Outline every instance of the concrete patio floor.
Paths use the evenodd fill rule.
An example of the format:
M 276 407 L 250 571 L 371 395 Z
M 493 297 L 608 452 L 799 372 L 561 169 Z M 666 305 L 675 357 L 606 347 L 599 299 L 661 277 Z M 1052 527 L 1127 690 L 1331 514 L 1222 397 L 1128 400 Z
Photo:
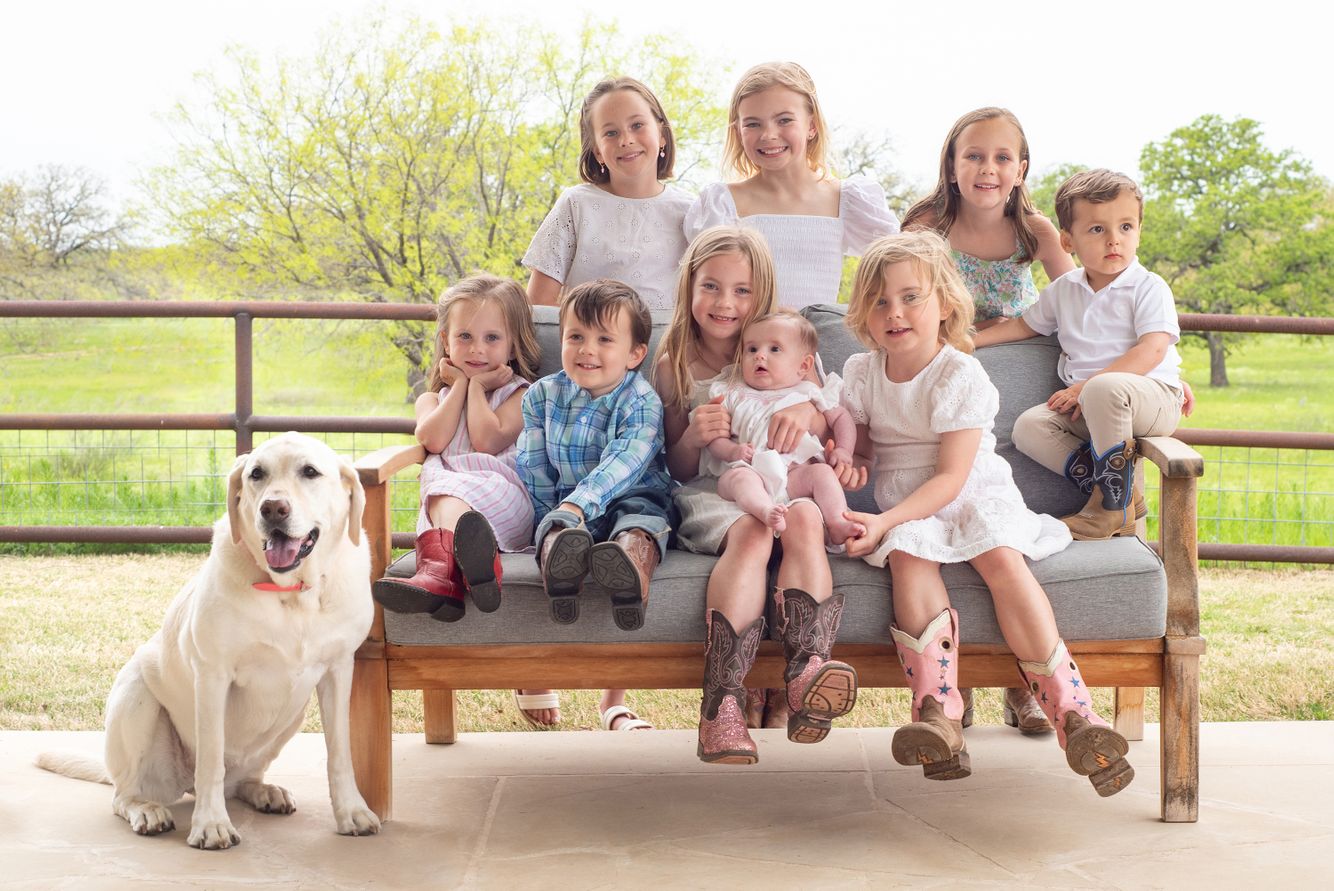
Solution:
M 399 736 L 395 743 L 395 817 L 377 837 L 343 838 L 334 834 L 320 735 L 301 735 L 290 743 L 268 777 L 293 791 L 300 809 L 292 816 L 263 815 L 235 801 L 228 806 L 244 843 L 228 851 L 200 852 L 184 844 L 192 806 L 188 800 L 174 807 L 178 830 L 155 838 L 138 838 L 110 810 L 110 788 L 45 773 L 31 764 L 37 752 L 62 748 L 100 756 L 102 734 L 0 732 L 0 889 L 238 888 L 598 888 L 632 884 L 666 888 L 975 887 L 1019 885 L 1108 888 L 1324 885 L 1334 855 L 1334 722 L 1209 724 L 1203 727 L 1200 822 L 1170 825 L 1158 821 L 1157 726 L 1131 748 L 1137 779 L 1128 790 L 1106 801 L 1067 769 L 1052 739 L 1025 739 L 1004 727 L 976 727 L 968 733 L 974 776 L 937 784 L 891 762 L 888 729 L 837 730 L 817 748 L 789 744 L 778 730 L 757 732 L 762 763 L 751 767 L 717 767 L 698 763 L 689 731 L 464 734 L 454 746 L 427 746 L 420 736 Z

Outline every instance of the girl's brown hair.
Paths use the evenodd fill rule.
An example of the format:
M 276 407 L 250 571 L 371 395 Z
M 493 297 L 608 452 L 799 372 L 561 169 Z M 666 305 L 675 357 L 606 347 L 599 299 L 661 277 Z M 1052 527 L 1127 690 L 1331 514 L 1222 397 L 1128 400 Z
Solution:
M 974 316 L 974 302 L 954 263 L 944 238 L 933 231 L 921 229 L 884 237 L 872 244 L 864 254 L 856 270 L 849 307 L 845 323 L 858 339 L 872 349 L 880 348 L 870 333 L 868 318 L 882 289 L 887 267 L 900 262 L 912 262 L 921 276 L 927 293 L 935 295 L 949 314 L 940 324 L 940 341 L 966 353 L 972 353 L 974 349 L 970 332 Z
M 803 67 L 794 62 L 773 62 L 757 65 L 744 73 L 734 89 L 729 106 L 729 118 L 724 150 L 724 167 L 745 178 L 755 175 L 759 170 L 746 155 L 740 139 L 739 104 L 745 98 L 773 87 L 783 87 L 800 95 L 805 101 L 815 132 L 806 145 L 806 161 L 811 170 L 820 174 L 821 179 L 828 173 L 824 157 L 828 149 L 828 128 L 821 111 L 813 79 Z
M 941 152 L 939 180 L 932 193 L 911 206 L 903 221 L 902 228 L 930 228 L 947 237 L 958 215 L 961 197 L 955 182 L 955 152 L 958 140 L 965 129 L 972 124 L 1000 118 L 1013 126 L 1019 134 L 1019 160 L 1024 164 L 1025 174 L 1031 169 L 1029 146 L 1023 128 L 1015 115 L 1006 108 L 986 107 L 969 112 L 958 119 L 949 132 Z M 1033 202 L 1025 182 L 1022 178 L 1007 197 L 1004 214 L 1013 224 L 1020 247 L 1019 262 L 1031 263 L 1038 253 L 1038 238 L 1027 218 L 1040 214 Z
M 594 148 L 596 142 L 591 115 L 595 103 L 604 96 L 617 90 L 630 90 L 645 100 L 658 124 L 664 144 L 657 160 L 657 180 L 664 180 L 673 177 L 675 148 L 672 128 L 658 99 L 648 87 L 634 78 L 621 77 L 600 81 L 584 100 L 580 114 L 581 153 L 579 160 L 579 171 L 582 181 L 594 184 L 607 184 L 610 180 L 610 175 L 595 157 Z
M 690 370 L 691 359 L 700 340 L 699 327 L 693 316 L 691 305 L 695 275 L 704 263 L 716 256 L 735 253 L 741 255 L 750 264 L 752 301 L 751 310 L 738 328 L 739 332 L 754 319 L 772 312 L 775 306 L 776 283 L 771 254 L 763 237 L 753 230 L 736 226 L 716 226 L 703 231 L 691 242 L 681 261 L 677 278 L 674 313 L 669 327 L 660 340 L 655 356 L 655 363 L 665 356 L 669 357 L 673 402 L 668 408 L 688 410 L 694 383 Z M 739 360 L 742 339 L 738 336 L 732 362 Z
M 448 356 L 448 334 L 451 315 L 459 306 L 466 304 L 479 307 L 489 301 L 495 301 L 500 308 L 512 343 L 513 353 L 509 366 L 516 376 L 530 382 L 536 380 L 541 357 L 541 353 L 532 319 L 532 310 L 524 289 L 514 280 L 484 273 L 476 273 L 457 282 L 442 294 L 437 309 L 437 326 L 434 339 L 435 350 L 427 385 L 432 392 L 437 392 L 445 385 L 439 371 L 440 359 Z

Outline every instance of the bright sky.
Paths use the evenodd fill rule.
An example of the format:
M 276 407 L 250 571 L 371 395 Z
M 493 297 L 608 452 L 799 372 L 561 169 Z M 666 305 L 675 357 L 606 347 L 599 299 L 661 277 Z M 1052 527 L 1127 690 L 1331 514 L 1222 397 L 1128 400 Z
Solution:
M 779 12 L 763 15 L 760 4 L 689 0 L 630 5 L 504 0 L 494 8 L 557 31 L 576 31 L 585 12 L 600 20 L 614 15 L 628 39 L 661 30 L 730 65 L 722 78 L 724 94 L 741 71 L 756 62 L 788 58 L 805 64 L 814 77 L 832 125 L 886 133 L 894 140 L 896 168 L 925 188 L 933 183 L 941 142 L 954 119 L 971 108 L 995 104 L 1011 108 L 1025 125 L 1037 171 L 1063 161 L 1135 171 L 1140 147 L 1207 112 L 1261 120 L 1270 146 L 1298 150 L 1326 177 L 1334 178 L 1334 128 L 1330 116 L 1329 36 L 1334 15 L 1326 5 L 1279 0 L 1264 3 L 1072 2 L 886 2 L 766 4 Z M 226 45 L 239 42 L 266 57 L 307 55 L 321 30 L 337 19 L 353 25 L 376 7 L 364 0 L 68 0 L 58 3 L 5 4 L 5 50 L 0 55 L 0 178 L 48 163 L 83 165 L 107 177 L 118 199 L 135 197 L 134 178 L 172 145 L 162 118 L 176 100 L 192 95 L 194 72 L 221 67 Z M 478 5 L 456 0 L 392 0 L 385 5 L 443 22 Z

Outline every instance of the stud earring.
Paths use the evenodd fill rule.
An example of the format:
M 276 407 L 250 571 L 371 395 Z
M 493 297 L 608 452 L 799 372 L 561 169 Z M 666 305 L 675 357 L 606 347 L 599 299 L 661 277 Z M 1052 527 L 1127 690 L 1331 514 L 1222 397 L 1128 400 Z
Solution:
M 605 164 L 600 164 L 600 173 L 605 176 L 607 172 L 607 168 L 606 168 Z
M 661 158 L 665 158 L 665 145 L 660 147 L 659 156 Z

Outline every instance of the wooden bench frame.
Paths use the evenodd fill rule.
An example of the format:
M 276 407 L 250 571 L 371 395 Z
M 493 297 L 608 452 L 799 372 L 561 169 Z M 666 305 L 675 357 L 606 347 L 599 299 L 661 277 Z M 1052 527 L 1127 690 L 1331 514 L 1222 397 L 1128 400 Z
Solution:
M 703 644 L 658 643 L 399 646 L 385 642 L 383 613 L 377 604 L 371 632 L 357 653 L 351 707 L 352 749 L 358 784 L 367 803 L 384 821 L 392 817 L 391 690 L 423 690 L 426 743 L 447 744 L 455 741 L 454 690 L 507 688 L 624 689 L 697 688 L 701 681 Z M 1068 641 L 1089 686 L 1116 687 L 1116 726 L 1127 738 L 1142 739 L 1144 687 L 1160 690 L 1161 817 L 1166 822 L 1195 822 L 1198 816 L 1199 658 L 1205 650 L 1199 627 L 1196 480 L 1204 470 L 1200 454 L 1172 437 L 1139 438 L 1139 453 L 1157 466 L 1161 475 L 1159 541 L 1167 578 L 1168 596 L 1165 637 L 1151 640 Z M 392 560 L 389 481 L 396 473 L 421 462 L 426 454 L 419 445 L 386 447 L 362 458 L 356 465 L 366 492 L 364 524 L 372 555 L 372 580 L 381 577 Z M 1014 658 L 1003 645 L 962 645 L 961 686 L 1006 688 L 1015 680 Z M 906 684 L 891 643 L 838 646 L 834 655 L 854 665 L 864 687 L 902 687 Z M 784 664 L 779 643 L 765 640 L 747 682 L 752 686 L 780 686 Z

